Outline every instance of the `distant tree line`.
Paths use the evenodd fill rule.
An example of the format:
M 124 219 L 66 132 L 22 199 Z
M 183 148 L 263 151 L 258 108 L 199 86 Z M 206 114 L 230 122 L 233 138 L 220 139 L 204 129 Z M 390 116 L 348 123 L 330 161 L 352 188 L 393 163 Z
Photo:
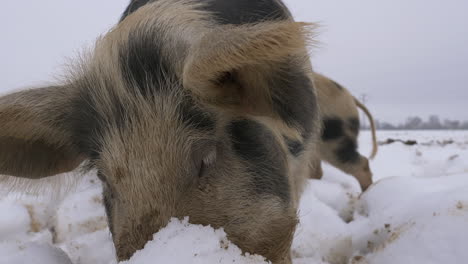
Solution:
M 408 117 L 404 123 L 396 124 L 391 123 L 378 120 L 375 121 L 376 127 L 377 129 L 386 130 L 468 130 L 468 121 L 463 121 L 446 119 L 442 120 L 436 115 L 430 115 L 426 121 L 417 116 L 412 116 Z M 364 129 L 368 129 L 369 128 L 366 123 Z

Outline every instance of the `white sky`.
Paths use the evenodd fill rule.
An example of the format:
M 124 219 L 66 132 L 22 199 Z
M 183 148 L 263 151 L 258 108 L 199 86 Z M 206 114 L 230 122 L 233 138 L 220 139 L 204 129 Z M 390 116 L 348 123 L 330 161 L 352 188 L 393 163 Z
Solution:
M 320 22 L 322 26 L 318 38 L 322 46 L 314 50 L 312 61 L 316 70 L 330 76 L 348 88 L 357 96 L 366 93 L 369 97 L 368 105 L 376 118 L 395 122 L 402 121 L 409 115 L 422 115 L 437 114 L 441 116 L 468 120 L 467 104 L 468 100 L 468 0 L 362 0 L 358 1 L 328 0 L 285 0 L 298 21 Z M 19 1 L 4 1 L 0 18 L 0 93 L 52 81 L 68 58 L 73 58 L 81 48 L 90 44 L 117 21 L 129 0 L 23 0 Z

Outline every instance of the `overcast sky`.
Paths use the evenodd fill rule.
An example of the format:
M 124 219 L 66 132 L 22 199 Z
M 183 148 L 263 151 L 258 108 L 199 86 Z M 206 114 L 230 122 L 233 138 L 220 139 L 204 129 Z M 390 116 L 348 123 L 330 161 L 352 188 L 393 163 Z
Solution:
M 368 105 L 376 118 L 395 122 L 402 121 L 409 115 L 422 115 L 437 114 L 444 117 L 468 120 L 468 0 L 364 0 L 354 1 L 332 0 L 285 0 L 298 21 L 320 22 L 322 26 L 317 38 L 321 43 L 319 48 L 313 50 L 312 62 L 316 70 L 333 78 L 349 89 L 355 95 L 367 94 L 369 98 Z M 68 58 L 73 58 L 80 49 L 90 44 L 116 22 L 129 0 L 82 0 L 78 1 L 50 0 L 23 0 L 19 1 L 4 1 L 0 18 L 0 93 L 53 81 Z

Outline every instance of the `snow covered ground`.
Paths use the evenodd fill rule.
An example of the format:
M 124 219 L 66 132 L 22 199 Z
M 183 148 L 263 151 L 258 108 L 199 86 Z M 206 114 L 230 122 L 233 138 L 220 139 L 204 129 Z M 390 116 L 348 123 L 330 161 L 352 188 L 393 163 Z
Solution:
M 428 131 L 396 132 L 378 131 L 379 140 L 384 141 L 388 138 L 406 140 L 416 140 L 418 144 L 410 146 L 398 142 L 380 147 L 378 155 L 371 165 L 376 183 L 365 193 L 361 195 L 357 181 L 329 166 L 324 166 L 324 180 L 311 180 L 302 198 L 299 214 L 300 221 L 293 244 L 293 263 L 331 264 L 444 263 L 468 263 L 468 164 L 468 131 Z M 115 264 L 114 251 L 103 208 L 100 193 L 100 184 L 94 175 L 86 175 L 74 191 L 61 196 L 37 195 L 31 193 L 0 195 L 0 264 L 34 263 L 39 264 Z M 242 255 L 240 250 L 226 239 L 224 231 L 202 226 L 188 224 L 187 219 L 181 220 L 174 219 L 147 244 L 144 250 L 136 253 L 132 259 L 120 264 L 182 263 L 266 263 L 261 256 Z M 362 154 L 370 153 L 370 134 L 363 131 L 360 138 Z

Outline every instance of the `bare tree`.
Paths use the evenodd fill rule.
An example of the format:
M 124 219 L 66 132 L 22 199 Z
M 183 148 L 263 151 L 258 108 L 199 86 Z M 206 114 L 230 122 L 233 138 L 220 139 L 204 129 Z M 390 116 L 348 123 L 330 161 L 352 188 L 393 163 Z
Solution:
M 434 130 L 441 129 L 464 130 L 468 129 L 468 121 L 460 121 L 458 120 L 444 119 L 443 123 L 437 115 L 431 115 L 425 122 L 421 117 L 415 116 L 411 116 L 407 118 L 405 122 L 397 125 L 387 122 L 379 120 L 376 120 L 376 128 L 384 130 L 410 130 L 427 129 Z
M 416 129 L 421 128 L 423 121 L 420 117 L 416 116 L 410 116 L 412 117 L 408 117 L 405 123 L 404 128 L 407 129 Z

